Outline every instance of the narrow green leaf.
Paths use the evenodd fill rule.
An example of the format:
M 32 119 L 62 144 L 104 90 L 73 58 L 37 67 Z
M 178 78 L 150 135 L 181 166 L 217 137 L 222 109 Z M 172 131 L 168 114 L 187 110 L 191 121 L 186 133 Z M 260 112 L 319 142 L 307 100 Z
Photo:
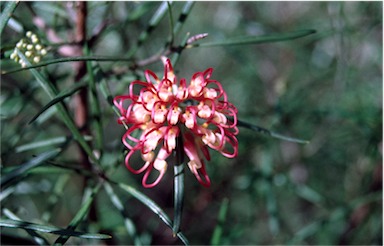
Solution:
M 25 163 L 20 165 L 20 167 L 19 167 L 13 171 L 1 177 L 1 187 L 4 188 L 8 186 L 12 181 L 25 175 L 27 171 L 37 166 L 54 157 L 59 153 L 61 152 L 61 149 L 56 149 L 49 151 L 45 152 Z
M 16 187 L 8 187 L 10 188 L 3 189 L 0 193 L 0 202 L 6 198 L 10 195 L 13 194 L 13 193 L 16 189 Z
M 149 1 L 145 2 L 144 1 L 139 4 L 136 4 L 136 8 L 130 12 L 129 17 L 128 15 L 127 19 L 128 17 L 127 22 L 135 21 L 141 17 L 145 14 L 150 10 L 153 3 Z
M 55 137 L 57 138 L 45 139 L 47 140 L 38 141 L 22 145 L 19 146 L 15 148 L 16 153 L 20 153 L 21 152 L 38 148 L 42 147 L 51 146 L 64 143 L 68 141 L 69 139 L 69 137 Z
M 3 71 L 0 73 L 4 75 L 31 69 L 36 68 L 42 67 L 54 64 L 69 62 L 86 61 L 110 62 L 115 62 L 119 61 L 130 62 L 132 61 L 132 58 L 121 57 L 103 56 L 81 56 L 77 57 L 71 57 L 59 58 L 46 61 L 43 61 L 38 64 L 34 65 L 27 63 L 28 66 L 24 68 L 20 68 L 8 71 Z
M 168 5 L 166 1 L 165 1 L 160 4 L 160 5 L 149 21 L 149 24 L 145 30 L 140 33 L 137 43 L 133 46 L 131 48 L 128 52 L 127 57 L 132 57 L 136 52 L 141 45 L 146 41 L 149 36 L 158 25 L 161 20 L 166 14 L 168 9 Z
M 184 5 L 182 10 L 180 14 L 176 24 L 175 25 L 173 31 L 175 36 L 181 29 L 181 28 L 185 22 L 191 11 L 193 7 L 195 2 L 193 1 L 187 1 Z
M 133 222 L 125 211 L 123 204 L 119 197 L 117 196 L 112 187 L 109 183 L 105 182 L 104 184 L 104 188 L 108 195 L 112 203 L 119 211 L 123 217 L 124 219 L 124 223 L 128 233 L 134 240 L 135 245 L 142 245 L 140 238 L 136 233 L 136 228 Z
M 181 222 L 183 206 L 184 192 L 184 156 L 183 141 L 181 136 L 179 136 L 178 138 L 177 136 L 176 149 L 176 163 L 174 166 L 174 213 L 173 232 L 175 236 L 178 231 L 179 231 Z
M 185 48 L 190 35 L 190 33 L 187 33 L 181 43 L 179 47 L 178 48 L 177 52 L 172 56 L 171 61 L 171 62 L 174 67 L 178 61 L 179 57 L 180 57 L 181 53 L 184 49 Z
M 4 9 L 1 14 L 0 19 L 0 34 L 2 34 L 4 29 L 8 22 L 8 21 L 12 15 L 19 2 L 20 1 L 7 1 Z
M 295 39 L 307 36 L 316 32 L 315 30 L 299 30 L 301 31 L 296 31 L 278 34 L 258 36 L 250 36 L 238 37 L 234 37 L 219 41 L 196 44 L 192 44 L 187 47 L 209 47 L 218 46 L 237 45 L 258 44 L 275 42 L 286 41 Z
M 167 43 L 173 44 L 174 38 L 174 21 L 173 16 L 172 9 L 171 5 L 169 1 L 167 1 L 168 10 L 169 16 L 170 28 L 171 32 L 170 33 L 169 42 L 166 43 L 169 44 Z
M 76 228 L 88 213 L 88 211 L 93 201 L 101 187 L 101 183 L 98 183 L 96 187 L 93 189 L 89 195 L 84 201 L 81 207 L 76 214 L 66 229 L 66 230 L 71 231 Z M 71 235 L 66 235 L 64 234 L 58 238 L 55 242 L 54 244 L 64 245 Z
M 214 230 L 211 240 L 211 245 L 220 245 L 220 241 L 222 236 L 223 229 L 223 225 L 226 219 L 226 217 L 228 209 L 229 200 L 226 198 L 224 198 L 221 204 L 218 216 L 218 222 Z
M 112 237 L 110 235 L 102 234 L 89 233 L 64 229 L 58 227 L 47 225 L 42 225 L 28 222 L 24 221 L 11 220 L 7 219 L 0 219 L 0 226 L 2 227 L 13 228 L 19 228 L 27 230 L 31 230 L 36 231 L 50 233 L 67 237 L 77 237 L 91 239 L 108 239 Z
M 238 126 L 247 128 L 255 131 L 261 133 L 266 134 L 274 138 L 275 138 L 287 141 L 292 142 L 303 144 L 308 144 L 309 142 L 308 140 L 304 140 L 290 137 L 286 136 L 276 133 L 264 128 L 260 127 L 256 125 L 245 122 L 238 119 Z
M 172 223 L 168 216 L 165 213 L 155 202 L 145 195 L 134 188 L 128 185 L 120 183 L 118 183 L 118 186 L 130 194 L 141 202 L 145 205 L 156 214 L 160 217 L 160 219 L 164 221 L 171 229 L 172 227 Z
M 100 158 L 102 157 L 103 135 L 102 123 L 101 116 L 100 101 L 99 103 L 96 87 L 96 83 L 95 79 L 94 72 L 91 61 L 87 61 L 86 64 L 87 72 L 89 80 L 88 81 L 89 97 L 90 101 L 91 113 L 94 117 L 92 117 L 92 122 L 94 131 L 95 141 L 95 147 L 100 153 Z M 86 55 L 90 55 L 90 51 L 88 45 L 85 45 L 84 50 L 84 54 Z
M 70 115 L 67 111 L 62 102 L 60 102 L 55 105 L 57 108 L 63 121 L 66 125 L 73 135 L 75 140 L 77 141 L 87 154 L 95 163 L 99 164 L 99 159 L 95 157 L 95 156 L 92 150 L 85 140 L 73 121 L 72 117 Z M 55 98 L 57 95 L 56 89 L 54 85 L 35 69 L 29 69 L 44 90 L 51 99 Z M 19 56 L 27 66 L 31 66 L 31 63 L 29 61 L 20 50 L 16 49 Z
M 78 173 L 79 174 L 85 177 L 93 177 L 96 175 L 93 172 L 85 169 L 82 166 L 76 165 L 63 164 L 50 161 L 47 161 L 48 164 L 53 165 L 51 166 L 38 167 L 34 169 L 29 171 L 28 173 L 37 174 L 47 174 L 52 173 L 50 174 L 58 173 L 69 172 L 69 171 Z
M 66 90 L 61 92 L 41 109 L 28 123 L 29 124 L 33 123 L 39 116 L 52 106 L 59 102 L 63 101 L 66 98 L 72 95 L 76 92 L 81 89 L 87 85 L 87 81 L 83 81 L 81 82 L 75 83 L 72 87 Z
M 42 245 L 49 245 L 49 242 L 42 236 L 37 232 L 33 230 L 27 229 L 26 228 L 26 232 L 30 235 L 31 235 L 33 239 L 37 244 Z M 5 208 L 2 210 L 4 215 L 8 217 L 9 219 L 17 221 L 21 221 L 21 219 L 9 210 L 10 209 Z
M 172 4 L 172 2 L 170 3 L 168 3 L 165 1 L 160 4 L 160 5 L 149 21 L 149 26 L 148 26 L 146 31 L 145 32 L 149 33 L 148 34 L 156 27 L 166 14 L 166 13 L 168 9 L 168 4 Z
M 131 195 L 141 202 L 156 214 L 169 228 L 173 229 L 172 221 L 169 218 L 166 214 L 155 202 L 145 195 L 134 188 L 128 185 L 120 183 L 117 184 L 117 185 Z M 176 234 L 179 238 L 185 245 L 189 245 L 187 238 L 180 232 Z
M 168 7 L 169 11 L 171 27 L 171 34 L 168 40 L 165 45 L 165 47 L 168 47 L 170 44 L 172 47 L 174 39 L 174 38 L 178 33 L 185 22 L 194 4 L 194 2 L 193 1 L 189 1 L 185 3 L 177 21 L 175 25 L 172 24 L 174 23 L 172 13 L 171 6 Z

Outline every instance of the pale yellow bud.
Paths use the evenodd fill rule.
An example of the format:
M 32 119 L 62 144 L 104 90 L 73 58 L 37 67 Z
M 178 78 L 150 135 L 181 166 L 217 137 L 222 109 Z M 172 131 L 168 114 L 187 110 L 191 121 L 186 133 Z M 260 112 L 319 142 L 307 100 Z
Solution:
M 29 44 L 26 46 L 27 50 L 32 50 L 33 49 L 33 45 L 31 44 Z
M 26 36 L 30 38 L 31 37 L 33 33 L 30 31 L 29 30 L 26 34 Z
M 41 60 L 40 56 L 35 56 L 33 59 L 34 62 L 36 63 L 40 62 L 40 58 Z
M 30 51 L 26 51 L 25 54 L 26 57 L 31 57 L 32 56 L 32 52 Z
M 20 49 L 22 47 L 23 43 L 22 39 L 21 41 L 19 41 L 16 45 L 16 47 Z
M 39 41 L 39 40 L 36 36 L 32 36 L 31 41 L 32 39 L 32 43 L 38 43 Z
M 47 50 L 46 49 L 42 49 L 40 52 L 41 55 L 44 56 L 47 54 Z
M 42 47 L 40 44 L 36 44 L 38 45 L 35 45 L 35 49 L 39 51 L 40 49 L 41 51 Z

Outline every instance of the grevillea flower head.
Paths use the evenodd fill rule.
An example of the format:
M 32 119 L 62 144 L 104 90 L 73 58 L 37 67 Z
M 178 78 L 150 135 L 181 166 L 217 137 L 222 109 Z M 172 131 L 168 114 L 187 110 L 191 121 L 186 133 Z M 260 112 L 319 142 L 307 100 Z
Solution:
M 123 144 L 129 149 L 125 159 L 125 165 L 132 172 L 138 174 L 144 172 L 142 183 L 144 187 L 149 188 L 158 184 L 167 170 L 168 162 L 176 148 L 177 138 L 181 138 L 184 153 L 188 158 L 188 166 L 199 182 L 206 187 L 210 186 L 210 181 L 205 166 L 205 160 L 210 160 L 209 148 L 218 151 L 224 156 L 230 158 L 237 156 L 238 150 L 238 142 L 236 137 L 238 133 L 237 122 L 237 110 L 235 106 L 227 101 L 227 95 L 218 81 L 211 79 L 213 69 L 209 68 L 203 72 L 196 72 L 188 83 L 184 78 L 178 80 L 175 75 L 170 60 L 163 56 L 164 72 L 162 79 L 158 78 L 155 73 L 149 70 L 145 71 L 146 82 L 137 80 L 130 83 L 128 94 L 114 97 L 114 104 L 120 112 L 121 116 L 117 121 L 121 124 L 126 124 L 128 128 L 122 138 Z M 133 168 L 138 165 L 131 159 L 135 155 L 140 155 L 142 162 L 139 168 Z M 150 175 L 154 170 L 157 177 L 149 183 Z

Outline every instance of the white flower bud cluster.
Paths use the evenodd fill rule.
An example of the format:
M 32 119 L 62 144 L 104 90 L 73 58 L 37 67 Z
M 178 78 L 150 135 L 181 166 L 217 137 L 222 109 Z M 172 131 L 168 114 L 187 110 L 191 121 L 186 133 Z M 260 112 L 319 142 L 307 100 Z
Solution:
M 42 57 L 43 57 L 47 54 L 47 50 L 46 49 L 41 43 L 37 35 L 30 31 L 29 30 L 26 34 L 26 38 L 21 39 L 16 45 L 15 49 L 14 50 L 10 56 L 11 59 L 18 63 L 23 67 L 27 66 L 26 62 L 19 56 L 18 50 L 24 54 L 24 55 L 30 62 L 35 63 L 39 63 Z

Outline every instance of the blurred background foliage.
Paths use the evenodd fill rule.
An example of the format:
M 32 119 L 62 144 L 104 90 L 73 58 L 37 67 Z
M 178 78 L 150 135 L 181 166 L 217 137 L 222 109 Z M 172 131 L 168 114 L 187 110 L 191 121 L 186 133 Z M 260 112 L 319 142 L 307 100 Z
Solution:
M 173 43 L 179 45 L 188 31 L 192 35 L 208 33 L 208 37 L 198 43 L 225 40 L 232 37 L 282 33 L 306 29 L 316 29 L 316 33 L 299 39 L 264 44 L 208 47 L 197 47 L 183 50 L 175 69 L 178 77 L 190 78 L 192 74 L 210 67 L 214 68 L 213 78 L 221 82 L 228 95 L 229 101 L 237 106 L 240 119 L 286 135 L 309 140 L 309 144 L 304 145 L 280 140 L 243 128 L 238 136 L 240 153 L 236 159 L 227 159 L 212 151 L 212 160 L 206 165 L 213 184 L 210 188 L 201 187 L 191 173 L 186 171 L 184 208 L 181 229 L 191 244 L 348 244 L 382 245 L 382 2 L 196 2 Z M 41 154 L 59 147 L 64 150 L 40 166 L 28 170 L 28 176 L 2 189 L 1 200 L 2 218 L 9 218 L 9 212 L 23 220 L 40 224 L 48 223 L 65 229 L 81 206 L 84 193 L 84 176 L 81 171 L 56 167 L 59 165 L 82 169 L 81 155 L 75 142 L 69 139 L 64 146 L 52 143 L 39 147 L 37 142 L 72 136 L 52 107 L 31 124 L 27 123 L 51 100 L 39 86 L 29 70 L 1 76 L 1 164 L 3 177 L 11 170 Z M 152 244 L 181 244 L 180 240 L 172 235 L 172 231 L 144 205 L 122 190 L 114 190 L 124 207 L 124 217 L 114 206 L 106 189 L 101 189 L 97 194 L 89 216 L 77 227 L 81 231 L 99 232 L 111 235 L 111 239 L 101 241 L 75 238 L 68 240 L 72 244 Z M 92 55 L 126 57 L 162 2 L 88 2 L 87 38 L 95 40 L 89 46 Z M 8 58 L 16 43 L 30 30 L 36 33 L 50 48 L 45 61 L 62 56 L 63 44 L 53 44 L 51 34 L 35 23 L 40 19 L 66 43 L 73 41 L 76 16 L 75 2 L 19 2 L 1 36 L 1 72 L 19 68 L 17 64 Z M 120 141 L 125 128 L 117 124 L 117 117 L 97 86 L 97 96 L 100 107 L 100 115 L 88 114 L 89 135 L 96 136 L 95 122 L 101 122 L 102 129 L 101 162 L 103 167 L 116 166 L 108 175 L 112 180 L 131 185 L 151 198 L 172 218 L 173 210 L 173 182 L 172 167 L 158 186 L 149 190 L 141 187 L 141 176 L 130 173 L 124 166 L 124 148 Z M 114 96 L 126 93 L 128 84 L 143 75 L 144 69 L 152 69 L 160 76 L 163 68 L 160 61 L 130 71 L 128 62 L 92 62 L 96 80 L 105 80 Z M 164 46 L 170 34 L 170 21 L 168 12 L 134 53 L 134 60 L 139 61 L 157 54 Z M 73 63 L 60 63 L 39 68 L 61 92 L 74 85 L 77 75 Z M 2 244 L 32 243 L 30 236 L 22 229 L 2 228 Z M 175 2 L 170 5 L 175 24 L 186 2 Z M 69 112 L 75 112 L 79 104 L 72 95 L 64 100 Z M 125 218 L 130 218 L 135 230 L 134 234 L 128 234 Z M 57 239 L 56 235 L 44 234 L 50 243 Z M 89 143 L 96 149 L 93 138 Z

